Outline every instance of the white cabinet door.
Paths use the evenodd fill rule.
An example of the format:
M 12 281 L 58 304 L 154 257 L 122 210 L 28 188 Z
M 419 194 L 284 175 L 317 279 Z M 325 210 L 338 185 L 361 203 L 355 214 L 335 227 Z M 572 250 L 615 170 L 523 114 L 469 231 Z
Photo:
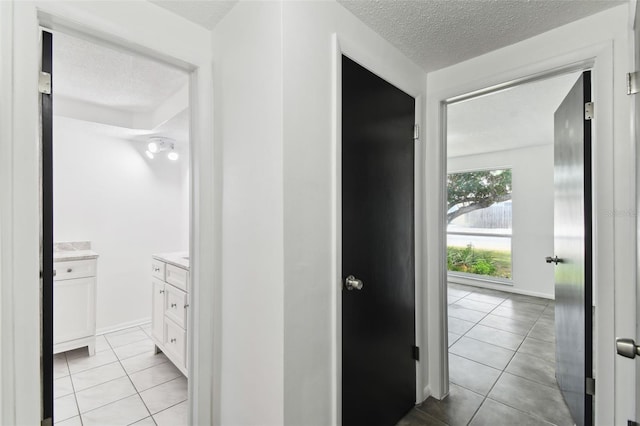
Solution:
M 161 281 L 152 278 L 152 335 L 157 341 L 162 342 L 164 341 L 164 312 L 165 290 L 165 284 Z
M 186 331 L 171 320 L 167 318 L 165 322 L 165 338 L 164 343 L 167 354 L 172 361 L 179 367 L 186 367 L 185 357 L 186 349 Z
M 95 335 L 95 305 L 96 277 L 87 277 L 54 282 L 54 344 Z

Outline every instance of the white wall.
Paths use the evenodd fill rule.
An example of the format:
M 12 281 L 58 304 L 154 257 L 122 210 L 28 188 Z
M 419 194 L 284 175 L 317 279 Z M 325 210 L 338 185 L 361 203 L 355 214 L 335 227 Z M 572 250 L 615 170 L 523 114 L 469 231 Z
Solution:
M 340 278 L 342 274 L 338 246 L 341 241 L 338 197 L 340 193 L 339 161 L 341 129 L 340 122 L 340 81 L 336 81 L 340 51 L 334 51 L 332 41 L 334 35 L 343 52 L 352 59 L 413 96 L 418 97 L 425 94 L 425 72 L 335 1 L 315 1 L 311 2 L 284 2 L 284 204 L 285 344 L 284 359 L 285 425 L 327 425 L 340 423 L 341 367 L 340 338 Z M 420 143 L 417 147 L 417 209 L 421 212 Z M 421 215 L 416 216 L 416 229 L 421 229 Z M 418 114 L 422 99 L 418 99 Z M 418 379 L 419 393 L 423 393 Z M 422 284 L 418 276 L 417 287 Z
M 630 67 L 629 22 L 628 5 L 621 5 L 504 48 L 429 74 L 427 84 L 430 89 L 427 102 L 428 136 L 428 180 L 437 183 L 429 193 L 427 212 L 429 219 L 427 233 L 435 236 L 443 226 L 437 217 L 444 210 L 443 181 L 445 160 L 442 150 L 442 102 L 451 98 L 542 73 L 572 64 L 592 61 L 594 68 L 592 84 L 596 109 L 594 121 L 593 155 L 594 167 L 594 280 L 597 308 L 595 314 L 594 331 L 597 343 L 594 356 L 594 367 L 596 379 L 595 423 L 604 425 L 623 424 L 634 415 L 636 402 L 633 364 L 615 355 L 614 344 L 615 337 L 635 334 L 635 240 L 629 236 L 635 235 L 635 205 L 635 148 L 630 135 L 630 97 L 626 95 L 625 73 Z M 444 396 L 446 391 L 442 373 L 446 370 L 445 348 L 438 345 L 443 327 L 440 301 L 432 296 L 429 308 L 431 345 L 430 358 L 430 385 L 436 394 Z M 438 296 L 444 280 L 437 267 L 444 263 L 439 254 L 445 251 L 436 238 L 429 242 L 429 294 Z
M 333 37 L 336 32 L 343 46 L 348 46 L 355 59 L 414 96 L 424 95 L 425 73 L 336 2 L 241 2 L 222 20 L 213 32 L 217 135 L 224 144 L 223 322 L 221 423 L 237 425 L 263 424 L 318 425 L 337 424 L 340 383 L 336 368 L 337 351 L 335 305 L 339 284 L 335 276 L 335 169 L 336 118 Z
M 216 106 L 216 136 L 223 144 L 223 259 L 222 320 L 221 425 L 283 425 L 283 297 L 283 246 L 282 71 L 282 4 L 278 2 L 240 2 L 219 24 L 213 33 Z
M 490 286 L 502 290 L 554 299 L 554 269 L 544 262 L 545 256 L 552 256 L 554 244 L 553 235 L 554 211 L 553 187 L 554 183 L 553 164 L 554 159 L 553 144 L 542 145 L 475 155 L 448 158 L 447 172 L 451 173 L 490 168 L 512 168 L 512 207 L 513 228 L 512 233 L 512 286 L 497 284 Z M 449 282 L 471 283 L 475 281 L 449 275 Z
M 188 198 L 188 157 L 186 149 L 181 150 L 179 161 L 173 162 L 159 155 L 152 161 L 144 155 L 144 141 L 132 141 L 121 136 L 109 135 L 109 126 L 64 117 L 54 116 L 54 238 L 55 242 L 80 241 L 91 241 L 93 250 L 99 254 L 98 264 L 96 325 L 99 333 L 150 320 L 151 313 L 150 262 L 153 253 L 189 250 Z

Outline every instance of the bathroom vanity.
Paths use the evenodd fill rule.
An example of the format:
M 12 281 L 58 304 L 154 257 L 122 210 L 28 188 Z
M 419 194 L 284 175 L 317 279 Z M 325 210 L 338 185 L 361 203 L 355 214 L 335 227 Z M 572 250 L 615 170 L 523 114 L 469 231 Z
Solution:
M 188 311 L 190 298 L 189 259 L 187 252 L 177 252 L 152 255 L 151 267 L 152 299 L 152 338 L 156 347 L 156 352 L 162 351 L 186 377 L 188 369 L 187 336 Z
M 91 242 L 54 243 L 54 354 L 86 346 L 91 356 L 95 354 L 96 326 L 96 300 L 97 266 L 98 254 L 91 250 Z

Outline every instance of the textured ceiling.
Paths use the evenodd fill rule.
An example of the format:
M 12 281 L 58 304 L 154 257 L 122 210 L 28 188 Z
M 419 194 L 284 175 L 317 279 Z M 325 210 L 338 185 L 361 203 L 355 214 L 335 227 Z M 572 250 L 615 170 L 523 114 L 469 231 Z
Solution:
M 428 72 L 436 70 L 509 45 L 603 10 L 628 2 L 615 0 L 411 0 L 337 0 L 348 10 Z
M 186 102 L 179 96 L 188 83 L 188 75 L 184 72 L 142 56 L 127 51 L 100 45 L 62 33 L 55 32 L 54 36 L 53 63 L 53 92 L 60 102 L 54 102 L 54 113 L 88 122 L 103 134 L 138 141 L 146 141 L 150 135 L 159 135 L 172 138 L 180 145 L 189 143 L 189 115 Z M 113 120 L 113 113 L 130 118 L 135 117 L 162 117 L 159 124 L 132 128 Z M 63 115 L 61 111 L 62 105 L 70 105 Z M 155 120 L 143 120 L 144 123 L 151 124 Z M 163 114 L 158 114 L 158 110 L 162 110 Z
M 133 53 L 97 44 L 61 33 L 54 33 L 53 85 L 55 94 L 107 107 L 136 112 L 153 110 L 163 101 L 178 91 L 188 83 L 188 76 L 185 72 Z
M 218 22 L 234 7 L 238 0 L 229 1 L 227 0 L 148 0 L 151 2 L 185 18 L 209 30 L 213 29 Z
M 554 139 L 554 113 L 579 76 L 578 72 L 526 84 L 519 85 L 509 89 L 450 105 L 447 110 L 447 156 L 452 157 L 498 151 L 529 146 L 552 144 Z
M 523 40 L 611 7 L 627 3 L 627 0 L 336 0 L 357 17 L 428 72 L 436 70 Z M 238 0 L 150 0 L 151 2 L 210 30 L 235 6 Z

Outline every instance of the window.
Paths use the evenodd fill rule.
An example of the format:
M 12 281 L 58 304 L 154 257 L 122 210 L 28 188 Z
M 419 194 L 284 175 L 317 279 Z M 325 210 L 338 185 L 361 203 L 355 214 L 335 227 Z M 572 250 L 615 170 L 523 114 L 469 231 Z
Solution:
M 494 279 L 511 280 L 512 276 L 511 240 L 512 234 L 512 169 L 496 169 L 448 174 L 447 249 L 448 270 L 453 273 L 468 274 Z

